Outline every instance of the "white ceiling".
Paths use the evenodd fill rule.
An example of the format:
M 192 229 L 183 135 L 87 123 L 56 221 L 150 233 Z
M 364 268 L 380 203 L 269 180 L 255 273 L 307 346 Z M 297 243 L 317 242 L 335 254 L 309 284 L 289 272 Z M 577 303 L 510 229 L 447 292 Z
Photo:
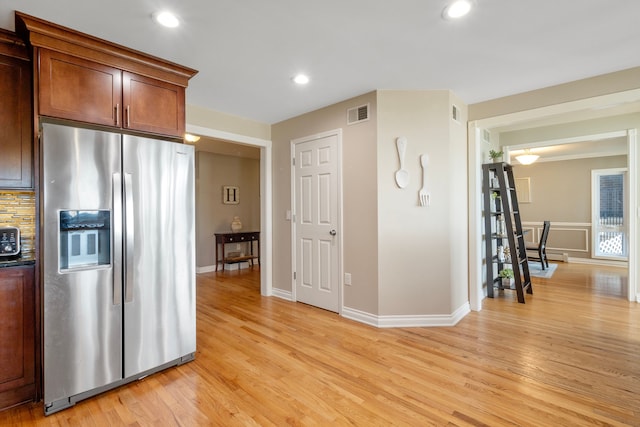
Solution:
M 430 90 L 449 89 L 468 104 L 633 67 L 640 66 L 640 0 L 477 0 L 477 8 L 462 22 L 445 21 L 440 17 L 447 0 L 324 0 L 320 1 L 288 0 L 271 1 L 257 0 L 55 0 L 0 0 L 0 27 L 13 31 L 16 10 L 197 69 L 199 73 L 192 79 L 187 94 L 187 103 L 267 123 L 273 123 L 374 90 Z M 150 19 L 151 13 L 162 8 L 172 9 L 184 24 L 175 30 L 160 28 Z M 312 80 L 307 87 L 296 87 L 289 79 L 298 72 L 308 73 Z

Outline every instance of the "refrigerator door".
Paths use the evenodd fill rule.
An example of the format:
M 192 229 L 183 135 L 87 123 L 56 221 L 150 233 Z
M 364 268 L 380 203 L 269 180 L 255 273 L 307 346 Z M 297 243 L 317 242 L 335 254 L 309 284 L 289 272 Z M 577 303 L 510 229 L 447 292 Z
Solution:
M 123 135 L 123 171 L 125 211 L 125 248 L 124 329 L 125 353 L 124 358 L 125 378 L 141 373 L 195 352 L 196 345 L 195 328 L 195 233 L 194 150 L 192 146 L 164 141 Z
M 122 378 L 122 338 L 121 267 L 117 258 L 121 249 L 116 228 L 120 217 L 114 210 L 113 200 L 117 205 L 121 190 L 113 185 L 120 173 L 121 162 L 120 153 L 121 139 L 119 135 L 46 123 L 43 127 L 41 148 L 42 160 L 42 259 L 44 306 L 43 318 L 44 338 L 44 391 L 45 411 L 56 402 L 74 395 L 106 385 Z M 83 262 L 76 262 L 76 255 L 84 255 Z

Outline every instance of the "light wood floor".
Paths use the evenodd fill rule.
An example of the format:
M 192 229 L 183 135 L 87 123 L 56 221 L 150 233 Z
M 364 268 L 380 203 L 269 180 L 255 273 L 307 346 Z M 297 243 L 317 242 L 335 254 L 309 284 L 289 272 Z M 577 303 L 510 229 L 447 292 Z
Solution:
M 551 279 L 534 279 L 534 294 L 518 305 L 512 292 L 485 301 L 482 312 L 472 312 L 454 327 L 432 328 L 376 329 L 306 305 L 259 296 L 259 271 L 210 273 L 198 276 L 198 353 L 195 361 L 77 404 L 72 408 L 44 418 L 41 404 L 29 404 L 0 413 L 0 425 L 110 425 L 333 426 L 351 425 L 362 426 L 497 426 L 506 425 L 533 426 L 640 425 L 640 305 L 625 300 L 626 270 L 573 264 L 561 264 Z

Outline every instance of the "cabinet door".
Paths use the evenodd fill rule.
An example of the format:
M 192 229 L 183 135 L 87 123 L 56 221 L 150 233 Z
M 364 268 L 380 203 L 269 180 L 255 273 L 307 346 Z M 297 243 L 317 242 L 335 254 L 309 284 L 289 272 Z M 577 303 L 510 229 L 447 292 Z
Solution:
M 0 154 L 0 188 L 32 188 L 32 157 L 31 94 L 31 71 L 29 62 L 11 58 L 0 55 Z
M 33 399 L 35 391 L 35 355 L 34 351 L 35 323 L 34 269 L 31 265 L 26 267 L 16 267 L 0 268 L 0 409 Z
M 121 92 L 122 88 L 122 74 L 120 70 L 93 62 L 57 52 L 41 49 L 39 55 L 40 59 L 39 80 L 39 111 L 40 115 L 62 118 L 110 126 L 121 126 L 120 118 L 122 114 Z
M 183 137 L 185 129 L 185 89 L 179 86 L 123 71 L 124 128 L 159 134 Z

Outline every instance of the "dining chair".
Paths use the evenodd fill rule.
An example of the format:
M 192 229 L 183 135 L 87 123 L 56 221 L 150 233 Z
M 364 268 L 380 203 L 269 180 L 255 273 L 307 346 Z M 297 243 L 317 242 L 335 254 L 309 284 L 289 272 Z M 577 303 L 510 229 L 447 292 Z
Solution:
M 549 265 L 548 258 L 546 252 L 546 243 L 550 229 L 550 221 L 545 220 L 543 224 L 543 229 L 538 243 L 529 243 L 525 245 L 526 250 L 536 251 L 539 256 L 528 257 L 528 259 L 539 260 L 541 264 L 543 270 L 545 270 L 545 263 L 548 269 Z

